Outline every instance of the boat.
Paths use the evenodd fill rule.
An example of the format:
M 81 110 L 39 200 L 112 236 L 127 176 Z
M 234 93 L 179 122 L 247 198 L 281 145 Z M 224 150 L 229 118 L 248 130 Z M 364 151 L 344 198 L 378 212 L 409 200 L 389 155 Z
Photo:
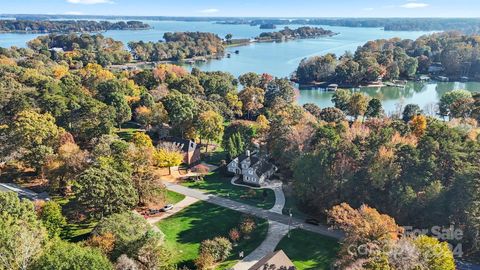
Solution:
M 449 80 L 449 78 L 444 76 L 437 76 L 436 79 L 437 80 L 441 82 L 448 82 Z
M 338 84 L 329 84 L 326 89 L 326 91 L 337 91 L 338 87 Z

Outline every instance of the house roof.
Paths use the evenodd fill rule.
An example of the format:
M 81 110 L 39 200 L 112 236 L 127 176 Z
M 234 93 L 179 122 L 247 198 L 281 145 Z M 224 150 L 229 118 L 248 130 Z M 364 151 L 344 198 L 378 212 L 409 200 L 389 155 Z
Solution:
M 274 165 L 268 162 L 263 162 L 256 170 L 257 175 L 260 176 L 269 171 L 272 169 L 273 169 Z
M 166 137 L 161 139 L 162 142 L 169 142 L 183 146 L 181 150 L 184 152 L 188 152 L 189 151 L 189 147 L 191 140 L 183 139 L 184 138 L 172 137 Z
M 279 269 L 292 270 L 296 268 L 288 257 L 283 251 L 284 250 L 280 250 L 269 254 L 260 260 L 254 265 L 248 270 L 254 270 L 275 269 Z
M 239 163 L 248 158 L 249 156 L 245 154 L 242 154 L 237 157 L 238 159 L 238 161 Z
M 255 156 L 251 156 L 250 158 L 250 162 L 251 166 L 252 166 L 258 163 L 260 160 L 259 158 Z
M 250 160 L 250 166 L 253 166 L 259 162 L 261 160 L 256 156 L 251 156 L 253 155 L 248 156 L 247 154 L 240 154 L 242 155 L 238 156 L 238 162 L 240 163 L 249 158 Z

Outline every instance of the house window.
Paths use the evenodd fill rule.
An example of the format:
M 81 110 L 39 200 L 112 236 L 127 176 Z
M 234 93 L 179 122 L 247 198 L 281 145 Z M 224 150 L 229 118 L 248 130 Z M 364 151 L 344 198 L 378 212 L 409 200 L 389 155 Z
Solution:
M 246 181 L 249 181 L 250 180 L 249 177 L 246 177 Z

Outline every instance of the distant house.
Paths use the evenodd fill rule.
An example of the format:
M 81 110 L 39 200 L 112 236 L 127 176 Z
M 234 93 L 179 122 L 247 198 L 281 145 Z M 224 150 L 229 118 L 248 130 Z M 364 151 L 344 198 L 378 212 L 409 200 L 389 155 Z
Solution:
M 277 251 L 269 254 L 260 260 L 254 265 L 247 270 L 294 270 L 296 269 L 293 263 L 292 262 L 285 253 L 281 250 Z
M 245 183 L 257 186 L 261 186 L 264 182 L 276 172 L 278 168 L 274 165 L 269 162 L 264 158 L 259 157 L 255 154 L 251 154 L 248 149 L 245 153 L 235 158 L 228 164 L 227 169 L 230 172 L 242 176 L 242 181 Z
M 434 62 L 436 63 L 433 63 L 429 66 L 428 71 L 430 74 L 434 74 L 435 75 L 443 72 L 444 70 L 444 68 L 442 64 L 438 62 Z
M 201 157 L 200 152 L 200 147 L 193 141 L 176 137 L 163 137 L 160 142 L 167 142 L 172 143 L 178 147 L 184 154 L 184 163 L 190 165 L 195 164 L 199 162 Z

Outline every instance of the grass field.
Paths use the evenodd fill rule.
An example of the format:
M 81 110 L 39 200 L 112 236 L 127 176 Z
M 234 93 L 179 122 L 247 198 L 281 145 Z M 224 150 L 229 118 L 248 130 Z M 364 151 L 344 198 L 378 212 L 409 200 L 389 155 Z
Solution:
M 167 189 L 166 199 L 166 203 L 169 204 L 175 204 L 181 201 L 185 198 L 185 196 L 181 194 L 168 190 Z
M 242 214 L 234 211 L 204 202 L 198 202 L 171 217 L 161 221 L 157 225 L 165 235 L 166 246 L 173 250 L 172 262 L 182 266 L 191 267 L 198 254 L 200 243 L 204 240 L 220 236 L 228 237 L 228 232 L 233 228 L 238 226 L 242 218 Z M 251 236 L 249 240 L 241 240 L 238 246 L 234 247 L 231 255 L 228 260 L 217 267 L 216 269 L 227 269 L 235 264 L 238 259 L 239 252 L 242 251 L 247 254 L 254 250 L 265 238 L 268 230 L 268 221 L 256 218 L 257 228 Z
M 76 223 L 69 222 L 62 230 L 61 234 L 61 238 L 68 241 L 76 242 L 86 240 L 90 234 L 93 229 L 94 229 L 98 222 L 99 221 L 91 219 Z M 65 216 L 71 216 L 72 206 L 72 201 L 68 199 L 60 197 L 53 197 L 52 199 L 54 200 L 62 206 L 62 210 Z M 166 204 L 175 204 L 184 199 L 185 197 L 184 195 L 176 193 L 172 191 L 167 190 L 166 197 Z
M 204 157 L 203 161 L 207 163 L 212 164 L 218 166 L 220 166 L 222 162 L 227 160 L 227 153 L 221 146 L 217 146 L 214 152 L 204 153 Z
M 298 270 L 326 270 L 331 269 L 330 265 L 334 262 L 339 246 L 338 242 L 334 239 L 310 232 L 299 229 L 291 230 L 290 237 L 285 236 L 278 245 L 276 249 L 279 250 L 283 250 L 292 261 L 297 269 Z
M 275 202 L 275 196 L 273 191 L 269 189 L 261 190 L 257 190 L 244 187 L 235 186 L 230 183 L 231 179 L 232 178 L 223 176 L 218 171 L 204 177 L 204 181 L 194 182 L 185 182 L 183 185 L 191 188 L 203 190 L 213 194 L 243 203 L 266 209 L 272 208 Z M 266 196 L 264 198 L 264 191 Z

